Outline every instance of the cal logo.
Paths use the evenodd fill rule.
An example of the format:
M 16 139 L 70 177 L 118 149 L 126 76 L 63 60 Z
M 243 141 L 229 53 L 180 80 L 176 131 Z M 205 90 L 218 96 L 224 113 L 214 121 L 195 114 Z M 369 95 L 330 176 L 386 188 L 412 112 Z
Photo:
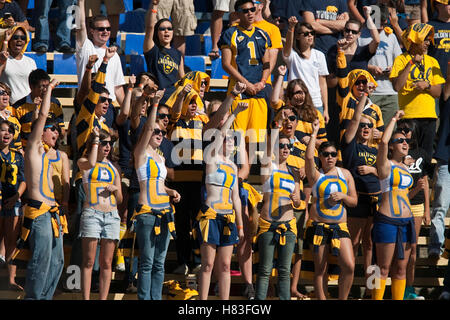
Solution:
M 240 42 L 245 39 L 244 38 L 243 36 L 238 36 L 237 38 L 238 42 Z
M 327 6 L 326 9 L 327 13 L 328 12 L 338 13 L 338 8 L 334 6 Z
M 162 65 L 163 67 L 163 69 L 166 74 L 170 74 L 174 69 L 177 69 L 178 71 L 178 66 L 169 55 L 166 55 L 158 60 L 158 64 Z
M 446 38 L 441 40 L 438 46 L 439 49 L 444 49 L 446 53 L 450 51 L 450 38 Z

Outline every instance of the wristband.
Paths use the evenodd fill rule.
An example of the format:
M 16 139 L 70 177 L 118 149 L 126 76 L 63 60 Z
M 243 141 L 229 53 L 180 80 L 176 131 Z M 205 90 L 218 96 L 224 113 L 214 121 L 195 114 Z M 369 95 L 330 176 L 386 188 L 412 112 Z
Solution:
M 238 93 L 234 93 L 236 92 L 232 91 L 229 93 L 235 97 L 236 97 L 240 94 Z
M 241 225 L 237 225 L 237 229 L 243 229 L 243 226 Z
M 90 66 L 89 68 L 88 64 L 85 68 L 86 70 L 90 70 L 94 67 Z
M 152 14 L 153 13 L 157 13 L 157 10 L 155 9 L 151 9 Z
M 413 59 L 409 60 L 409 63 L 412 65 L 410 66 L 414 65 L 413 61 L 411 60 Z
M 289 27 L 288 31 L 293 32 L 295 31 L 295 28 L 290 29 Z
M 133 89 L 133 87 L 128 87 L 128 91 L 132 91 Z
M 105 57 L 103 59 L 103 63 L 108 63 L 108 61 L 109 59 Z

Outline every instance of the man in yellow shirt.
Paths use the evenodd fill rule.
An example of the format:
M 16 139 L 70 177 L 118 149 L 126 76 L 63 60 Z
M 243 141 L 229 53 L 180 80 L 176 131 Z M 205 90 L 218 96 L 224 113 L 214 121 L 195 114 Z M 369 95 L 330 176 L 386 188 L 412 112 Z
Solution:
M 426 54 L 428 47 L 434 36 L 434 28 L 429 24 L 416 23 L 405 30 L 402 34 L 402 38 L 406 51 L 395 59 L 390 76 L 394 88 L 398 93 L 399 108 L 405 112 L 404 118 L 415 119 L 419 146 L 425 150 L 428 154 L 432 154 L 433 150 L 433 143 L 436 131 L 436 104 L 435 99 L 440 97 L 441 91 L 441 86 L 445 81 L 440 70 L 439 64 L 436 59 Z

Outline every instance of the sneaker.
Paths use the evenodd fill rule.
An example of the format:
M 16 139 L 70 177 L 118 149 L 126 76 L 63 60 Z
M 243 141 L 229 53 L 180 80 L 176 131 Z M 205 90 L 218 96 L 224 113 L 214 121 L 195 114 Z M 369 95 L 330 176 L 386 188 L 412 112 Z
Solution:
M 422 296 L 418 295 L 414 292 L 413 292 L 408 293 L 404 298 L 404 300 L 424 300 L 426 299 Z
M 43 46 L 39 46 L 39 47 L 34 49 L 35 52 L 38 53 L 46 53 L 48 49 L 47 47 Z
M 443 291 L 440 295 L 438 299 L 441 300 L 450 300 L 450 292 L 448 291 Z
M 76 52 L 75 48 L 73 48 L 68 45 L 64 45 L 60 47 L 57 51 L 62 52 L 60 53 L 72 54 Z
M 253 284 L 249 283 L 251 284 L 245 284 L 244 287 L 245 285 L 243 292 L 243 296 L 247 298 L 249 300 L 254 300 L 255 298 L 255 291 L 253 285 Z
M 1 255 L 0 256 L 0 266 L 2 266 L 5 262 L 6 264 L 6 261 L 5 256 Z
M 179 265 L 172 273 L 176 274 L 180 274 L 187 275 L 189 271 L 189 269 L 187 265 L 185 264 L 181 264 L 183 265 Z

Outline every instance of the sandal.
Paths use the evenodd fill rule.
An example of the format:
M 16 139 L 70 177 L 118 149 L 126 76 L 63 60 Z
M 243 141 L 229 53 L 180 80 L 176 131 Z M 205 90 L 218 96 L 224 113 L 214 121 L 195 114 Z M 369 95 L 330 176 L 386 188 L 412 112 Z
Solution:
M 216 59 L 220 57 L 220 53 L 219 50 L 211 50 L 209 54 L 207 55 L 211 58 L 209 59 Z
M 11 285 L 11 282 L 8 286 L 8 288 L 9 290 L 19 292 L 24 291 L 23 287 L 19 285 L 16 283 L 12 283 Z

